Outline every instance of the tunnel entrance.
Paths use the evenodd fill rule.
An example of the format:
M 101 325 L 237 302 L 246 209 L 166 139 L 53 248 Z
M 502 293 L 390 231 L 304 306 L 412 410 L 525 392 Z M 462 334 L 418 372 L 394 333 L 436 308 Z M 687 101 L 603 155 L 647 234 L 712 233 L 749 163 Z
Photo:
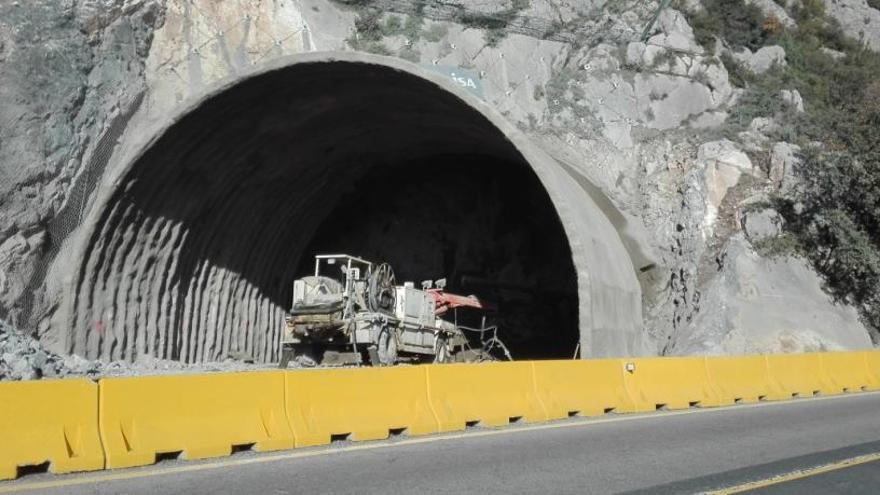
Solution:
M 569 244 L 556 209 L 534 170 L 506 135 L 481 112 L 433 81 L 382 64 L 332 60 L 295 64 L 269 70 L 221 89 L 191 107 L 153 139 L 120 174 L 117 185 L 97 210 L 73 289 L 69 328 L 57 329 L 70 352 L 91 358 L 132 360 L 142 354 L 190 362 L 222 359 L 233 351 L 246 353 L 261 361 L 276 361 L 293 279 L 306 273 L 316 252 L 341 251 L 393 264 L 400 281 L 447 277 L 450 291 L 476 294 L 494 304 L 493 317 L 516 358 L 571 357 L 578 340 L 578 283 Z
M 510 350 L 514 358 L 571 358 L 578 342 L 577 282 L 566 237 L 549 198 L 532 171 L 523 164 L 481 155 L 436 155 L 411 162 L 375 167 L 353 184 L 318 228 L 305 253 L 348 253 L 376 261 L 388 261 L 394 268 L 399 282 L 412 280 L 418 288 L 420 281 L 446 278 L 450 292 L 477 296 L 488 305 L 487 324 L 499 326 L 498 335 Z M 478 327 L 483 313 L 464 310 L 457 314 L 459 324 Z M 310 256 L 303 256 L 296 273 L 305 275 L 313 272 L 314 264 Z

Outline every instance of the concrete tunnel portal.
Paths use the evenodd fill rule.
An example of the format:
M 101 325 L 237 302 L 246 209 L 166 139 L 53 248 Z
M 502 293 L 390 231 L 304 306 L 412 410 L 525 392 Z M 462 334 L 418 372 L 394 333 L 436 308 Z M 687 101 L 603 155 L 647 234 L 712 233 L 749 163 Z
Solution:
M 262 71 L 212 93 L 172 122 L 128 163 L 98 209 L 85 240 L 68 313 L 71 330 L 64 341 L 68 351 L 91 358 L 131 360 L 142 354 L 190 362 L 220 360 L 233 351 L 244 352 L 259 361 L 276 361 L 293 279 L 310 272 L 314 253 L 344 252 L 393 265 L 399 282 L 447 278 L 449 291 L 477 295 L 490 303 L 489 323 L 496 323 L 515 358 L 570 358 L 583 338 L 584 308 L 595 307 L 595 296 L 584 297 L 585 278 L 577 268 L 559 206 L 509 134 L 463 94 L 442 86 L 441 79 L 370 56 L 306 60 Z

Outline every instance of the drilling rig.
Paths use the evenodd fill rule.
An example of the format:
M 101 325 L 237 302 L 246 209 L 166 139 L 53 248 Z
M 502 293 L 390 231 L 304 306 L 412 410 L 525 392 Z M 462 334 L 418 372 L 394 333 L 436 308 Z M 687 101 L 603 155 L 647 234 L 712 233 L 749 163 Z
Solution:
M 342 254 L 315 255 L 314 274 L 294 280 L 292 304 L 283 335 L 280 367 L 287 368 L 292 359 L 303 366 L 321 365 L 328 353 L 337 358 L 336 364 L 352 364 L 391 365 L 401 362 L 431 362 L 438 363 L 493 360 L 500 356 L 510 358 L 509 353 L 497 336 L 497 327 L 486 325 L 484 316 L 478 329 L 457 324 L 457 312 L 459 308 L 476 311 L 485 309 L 483 304 L 477 297 L 452 294 L 445 291 L 446 279 L 424 281 L 418 290 L 411 281 L 397 286 L 393 268 L 387 263 L 373 263 L 358 257 Z M 464 332 L 473 332 L 471 338 Z

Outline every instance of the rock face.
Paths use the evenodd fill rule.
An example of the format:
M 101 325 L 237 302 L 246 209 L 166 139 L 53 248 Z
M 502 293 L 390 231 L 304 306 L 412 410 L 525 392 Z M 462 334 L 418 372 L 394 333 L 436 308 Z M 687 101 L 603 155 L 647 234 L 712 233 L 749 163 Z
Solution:
M 821 280 L 803 260 L 792 258 L 768 259 L 758 256 L 742 236 L 734 236 L 721 258 L 721 267 L 718 275 L 708 287 L 701 302 L 702 310 L 682 337 L 678 339 L 671 351 L 675 354 L 745 354 L 775 352 L 807 352 L 870 348 L 872 343 L 854 308 L 842 305 L 836 305 L 822 289 Z M 751 236 L 756 234 L 770 225 L 753 225 Z M 752 223 L 764 222 L 759 218 Z
M 721 207 L 730 189 L 738 184 L 742 174 L 756 174 L 750 159 L 736 144 L 728 140 L 723 140 L 702 144 L 698 150 L 697 159 L 698 163 L 701 168 L 706 185 L 705 189 L 707 194 L 706 214 L 702 223 L 704 237 L 711 237 Z
M 130 192 L 146 199 L 185 185 L 195 174 L 186 150 L 175 155 L 179 168 L 157 166 L 134 179 L 124 174 L 139 148 L 184 107 L 253 70 L 279 63 L 287 56 L 320 51 L 367 51 L 401 59 L 444 76 L 467 74 L 473 86 L 463 85 L 565 171 L 565 179 L 551 179 L 586 196 L 615 228 L 643 291 L 644 341 L 623 343 L 610 329 L 590 345 L 641 347 L 645 353 L 754 352 L 861 347 L 867 338 L 851 310 L 824 297 L 816 277 L 801 261 L 761 259 L 746 242 L 773 237 L 778 226 L 774 218 L 741 212 L 748 199 L 794 188 L 798 147 L 766 138 L 775 122 L 760 116 L 733 141 L 719 138 L 741 91 L 731 85 L 724 64 L 698 44 L 683 14 L 665 9 L 647 36 L 641 35 L 658 2 L 638 3 L 624 11 L 609 3 L 536 1 L 423 5 L 403 0 L 373 0 L 374 11 L 324 0 L 220 2 L 209 0 L 95 0 L 85 1 L 0 2 L 0 318 L 33 335 L 51 352 L 71 353 L 64 307 L 79 286 L 92 284 L 106 307 L 126 307 L 87 321 L 98 334 L 115 331 L 103 321 L 144 320 L 150 336 L 158 322 L 145 307 L 156 300 L 136 296 L 149 278 L 180 302 L 159 298 L 154 310 L 181 323 L 167 334 L 182 339 L 183 328 L 257 328 L 266 338 L 234 340 L 226 330 L 192 336 L 206 347 L 194 355 L 163 356 L 141 338 L 121 331 L 110 340 L 140 351 L 121 353 L 130 361 L 147 354 L 192 361 L 221 359 L 231 351 L 270 356 L 274 337 L 266 329 L 277 322 L 286 298 L 283 287 L 298 266 L 293 261 L 275 281 L 269 271 L 252 276 L 251 255 L 238 258 L 212 246 L 247 245 L 272 234 L 256 230 L 247 236 L 206 237 L 199 250 L 186 250 L 186 229 L 243 197 L 256 198 L 226 222 L 251 222 L 270 214 L 268 205 L 290 189 L 264 194 L 252 189 L 240 196 L 196 204 L 202 193 L 175 195 L 166 212 L 159 203 L 110 202 Z M 827 1 L 827 10 L 853 35 L 878 48 L 877 12 L 861 0 Z M 276 106 L 270 118 L 252 123 L 262 136 L 280 136 L 290 123 L 312 130 L 310 112 L 333 106 L 330 97 L 311 101 L 308 109 Z M 260 163 L 286 164 L 253 146 L 241 163 L 251 163 L 251 172 L 226 181 L 240 185 L 283 184 L 284 174 L 261 173 Z M 732 54 L 756 74 L 786 61 L 783 48 L 774 46 Z M 109 244 L 92 243 L 84 222 L 125 217 Z M 79 265 L 82 245 L 117 257 L 116 265 Z M 194 131 L 191 141 L 207 152 L 229 149 L 223 156 L 239 156 L 231 138 L 220 146 Z M 455 21 L 501 12 L 511 20 L 498 29 Z M 154 244 L 189 253 L 185 268 L 149 250 Z M 516 262 L 498 272 L 544 286 L 546 279 L 523 272 Z M 754 1 L 786 26 L 794 22 L 774 1 Z M 794 90 L 778 96 L 797 112 L 810 105 Z M 223 315 L 219 297 L 236 297 L 246 309 Z M 774 305 L 782 289 L 804 299 Z M 461 135 L 479 136 L 480 125 L 468 122 Z M 585 252 L 595 248 L 583 239 L 570 247 Z M 453 134 L 445 131 L 418 136 L 421 141 Z M 370 137 L 352 132 L 350 142 L 369 142 Z M 434 258 L 438 271 L 457 264 Z M 205 128 L 225 128 L 220 115 Z M 580 200 L 563 206 L 570 213 L 583 206 Z M 107 344 L 108 356 L 120 357 L 116 344 Z M 575 267 L 579 280 L 590 280 L 588 271 Z M 341 148 L 326 142 L 328 158 Z M 104 201 L 129 209 L 105 210 Z M 606 302 L 581 298 L 586 307 Z M 192 277 L 169 276 L 184 269 Z M 772 316 L 761 325 L 761 310 Z M 114 272 L 117 264 L 136 268 Z M 448 146 L 460 150 L 461 138 Z
M 319 13 L 299 6 L 292 2 L 271 2 L 260 0 L 237 3 L 196 0 L 192 1 L 169 1 L 165 3 L 165 22 L 155 30 L 150 52 L 145 61 L 145 80 L 150 89 L 147 117 L 155 117 L 172 111 L 179 104 L 203 93 L 206 87 L 226 77 L 281 56 L 316 50 L 331 50 L 339 48 L 348 31 L 342 28 L 354 21 L 352 15 L 346 15 L 327 5 L 326 9 L 339 14 L 335 22 L 319 25 L 319 29 L 310 29 L 306 16 Z
M 77 2 L 35 1 L 31 2 L 3 2 L 0 6 L 0 163 L 0 272 L 0 317 L 22 322 L 31 316 L 30 308 L 43 304 L 36 280 L 44 278 L 50 260 L 57 255 L 60 242 L 76 228 L 128 119 L 138 107 L 145 90 L 144 69 L 154 30 L 163 23 L 163 6 L 157 2 Z
M 845 31 L 852 37 L 863 41 L 866 45 L 874 50 L 880 51 L 880 10 L 871 7 L 866 0 L 825 0 L 826 12 L 838 21 Z

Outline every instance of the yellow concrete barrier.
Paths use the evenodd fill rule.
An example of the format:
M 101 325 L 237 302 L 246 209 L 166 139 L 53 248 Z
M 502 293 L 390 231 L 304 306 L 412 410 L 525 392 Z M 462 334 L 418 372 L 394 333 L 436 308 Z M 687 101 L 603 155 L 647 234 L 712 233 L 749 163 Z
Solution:
M 865 358 L 865 352 L 831 352 L 819 354 L 823 372 L 836 392 L 857 392 L 869 389 L 872 382 L 867 362 Z
M 638 411 L 651 411 L 663 408 L 672 409 L 685 409 L 692 406 L 705 407 L 719 406 L 724 403 L 710 382 L 704 357 L 681 357 L 661 358 L 641 358 L 625 360 L 625 365 L 630 365 L 631 370 L 627 370 L 624 375 L 624 383 L 634 400 Z
M 709 377 L 723 403 L 753 403 L 762 400 L 777 400 L 788 399 L 792 396 L 783 390 L 771 379 L 767 362 L 764 356 L 742 356 L 738 357 L 715 356 L 705 358 Z
M 17 477 L 19 467 L 37 465 L 49 462 L 49 471 L 55 473 L 96 470 L 104 468 L 104 457 L 98 433 L 98 386 L 91 381 L 79 379 L 0 383 L 0 479 L 13 479 Z
M 791 397 L 807 397 L 820 394 L 833 395 L 843 392 L 836 389 L 822 371 L 822 365 L 819 353 L 808 353 L 806 354 L 785 354 L 767 355 L 766 358 L 771 378 L 778 387 Z
M 874 351 L 866 351 L 863 355 L 868 371 L 869 386 L 868 387 L 869 390 L 880 390 L 880 350 L 876 350 Z
M 137 466 L 155 463 L 157 453 L 180 453 L 185 460 L 229 455 L 234 446 L 252 446 L 254 450 L 265 451 L 292 448 L 294 444 L 284 405 L 284 373 L 280 371 L 267 371 L 101 379 L 100 383 L 99 414 L 100 431 L 109 468 Z
M 537 361 L 533 363 L 536 389 L 538 397 L 546 409 L 549 419 L 557 419 L 572 416 L 593 416 L 610 412 L 623 413 L 636 411 L 635 403 L 624 386 L 624 361 L 617 359 L 602 359 L 598 360 L 552 361 Z
M 332 435 L 349 435 L 352 440 L 374 440 L 387 438 L 391 430 L 400 430 L 412 435 L 421 435 L 439 432 L 439 428 L 428 399 L 426 384 L 426 368 L 422 366 L 405 367 L 305 370 L 286 372 L 286 399 L 287 411 L 297 447 L 326 444 L 330 443 Z
M 470 423 L 501 427 L 516 419 L 535 422 L 577 415 L 595 415 L 612 411 L 620 413 L 719 405 L 864 390 L 880 390 L 880 351 L 758 356 L 649 358 L 438 365 L 385 368 L 303 370 L 294 372 L 272 371 L 101 379 L 100 384 L 78 379 L 0 383 L 0 479 L 16 478 L 19 467 L 47 463 L 54 473 L 145 465 L 155 462 L 157 454 L 178 453 L 189 459 L 227 455 L 238 445 L 264 451 L 330 443 L 332 435 L 346 435 L 355 440 L 383 439 L 396 429 L 415 435 L 464 429 Z
M 437 417 L 441 431 L 463 430 L 470 423 L 478 423 L 483 426 L 502 426 L 519 419 L 528 422 L 545 421 L 548 415 L 536 394 L 532 362 L 505 362 L 496 363 L 427 365 L 428 394 Z

